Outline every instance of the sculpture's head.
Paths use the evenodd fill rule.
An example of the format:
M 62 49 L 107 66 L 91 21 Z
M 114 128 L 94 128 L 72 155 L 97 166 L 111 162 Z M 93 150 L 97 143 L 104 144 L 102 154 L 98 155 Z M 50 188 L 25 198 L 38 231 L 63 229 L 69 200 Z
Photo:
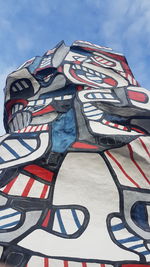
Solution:
M 12 131 L 20 129 L 29 125 L 38 125 L 44 123 L 50 123 L 72 108 L 76 111 L 77 124 L 79 123 L 80 127 L 87 127 L 90 135 L 113 135 L 134 136 L 150 132 L 150 126 L 148 122 L 150 118 L 150 91 L 140 87 L 134 78 L 125 58 L 123 55 L 115 53 L 110 49 L 91 44 L 91 43 L 80 41 L 75 41 L 71 47 L 67 47 L 63 42 L 59 43 L 54 49 L 50 50 L 41 57 L 35 57 L 27 61 L 14 72 L 9 75 L 7 79 L 5 93 L 5 104 L 6 108 L 5 119 L 5 124 L 8 131 Z M 79 122 L 81 117 L 85 122 L 83 126 Z

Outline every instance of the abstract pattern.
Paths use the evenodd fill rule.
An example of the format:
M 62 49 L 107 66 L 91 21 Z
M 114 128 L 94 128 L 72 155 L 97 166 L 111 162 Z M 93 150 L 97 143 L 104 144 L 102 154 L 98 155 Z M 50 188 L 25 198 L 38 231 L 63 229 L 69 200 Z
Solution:
M 150 103 L 150 91 L 140 86 L 133 75 L 124 56 L 108 48 L 83 41 L 76 41 L 69 47 L 62 41 L 52 49 L 47 51 L 42 57 L 38 56 L 28 60 L 6 78 L 4 120 L 6 135 L 0 137 L 0 249 L 1 259 L 4 263 L 19 267 L 143 267 L 150 266 Z

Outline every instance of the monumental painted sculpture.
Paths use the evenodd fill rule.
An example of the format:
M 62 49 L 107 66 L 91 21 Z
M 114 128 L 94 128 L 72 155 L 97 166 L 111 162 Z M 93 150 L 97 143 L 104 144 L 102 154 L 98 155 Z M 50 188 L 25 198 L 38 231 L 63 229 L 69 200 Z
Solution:
M 3 262 L 20 267 L 102 267 L 106 266 L 127 267 L 141 267 L 150 266 L 150 122 L 150 91 L 141 87 L 135 79 L 124 56 L 114 52 L 110 49 L 82 41 L 75 41 L 70 48 L 62 42 L 41 57 L 35 57 L 29 60 L 8 76 L 5 91 L 5 112 L 4 121 L 7 134 L 1 137 L 0 154 L 0 234 L 1 258 Z

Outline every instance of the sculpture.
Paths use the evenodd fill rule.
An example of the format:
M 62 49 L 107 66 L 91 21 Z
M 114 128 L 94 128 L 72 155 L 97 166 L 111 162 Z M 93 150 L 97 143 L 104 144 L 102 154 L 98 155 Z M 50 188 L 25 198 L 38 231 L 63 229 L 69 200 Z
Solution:
M 27 61 L 7 77 L 5 92 L 5 109 L 4 122 L 7 134 L 1 137 L 0 154 L 0 242 L 2 254 L 1 259 L 6 263 L 21 267 L 35 267 L 62 266 L 66 267 L 119 266 L 149 266 L 150 258 L 150 228 L 149 223 L 150 201 L 150 183 L 149 170 L 150 154 L 149 150 L 150 144 L 150 92 L 139 85 L 131 71 L 124 56 L 114 52 L 110 49 L 82 41 L 76 41 L 69 48 L 62 41 L 53 49 L 46 52 L 43 57 L 35 57 Z

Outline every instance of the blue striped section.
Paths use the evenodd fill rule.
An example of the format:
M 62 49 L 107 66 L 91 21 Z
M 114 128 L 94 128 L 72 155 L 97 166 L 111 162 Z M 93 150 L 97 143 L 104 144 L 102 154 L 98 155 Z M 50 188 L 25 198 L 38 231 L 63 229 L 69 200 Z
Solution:
M 67 232 L 66 232 L 61 216 L 59 208 L 56 212 L 58 221 L 59 223 L 60 229 L 63 234 L 67 234 Z
M 19 220 L 17 221 L 15 221 L 11 223 L 5 224 L 1 226 L 0 225 L 0 229 L 3 229 L 8 228 L 14 226 L 18 224 Z
M 124 229 L 125 228 L 123 223 L 118 224 L 111 227 L 112 231 L 115 232 L 113 231 L 118 231 Z
M 91 104 L 87 104 L 89 105 L 84 105 L 84 108 L 88 108 L 92 106 Z
M 1 216 L 0 219 L 1 220 L 12 217 L 16 215 L 20 214 L 20 212 L 16 212 L 6 215 Z
M 19 142 L 30 151 L 32 152 L 34 149 L 29 145 L 22 139 L 18 139 Z
M 88 117 L 92 117 L 97 116 L 102 114 L 101 111 L 100 113 L 89 115 L 88 116 Z
M 21 157 L 16 153 L 17 152 L 13 150 L 10 146 L 5 143 L 3 143 L 2 146 L 4 146 L 9 152 L 13 154 L 13 156 L 15 156 L 17 158 Z
M 76 212 L 74 209 L 71 209 L 72 214 L 77 227 L 78 227 L 78 230 L 81 226 L 81 225 Z
M 86 114 L 87 113 L 92 112 L 98 109 L 95 108 L 94 109 L 86 111 L 87 110 L 84 110 Z
M 141 247 L 145 247 L 144 246 L 143 244 L 140 244 L 136 245 L 129 247 L 129 249 L 133 249 L 133 250 Z
M 136 241 L 140 241 L 141 239 L 140 238 L 135 236 L 132 236 L 124 239 L 116 240 L 121 243 L 126 243 Z

